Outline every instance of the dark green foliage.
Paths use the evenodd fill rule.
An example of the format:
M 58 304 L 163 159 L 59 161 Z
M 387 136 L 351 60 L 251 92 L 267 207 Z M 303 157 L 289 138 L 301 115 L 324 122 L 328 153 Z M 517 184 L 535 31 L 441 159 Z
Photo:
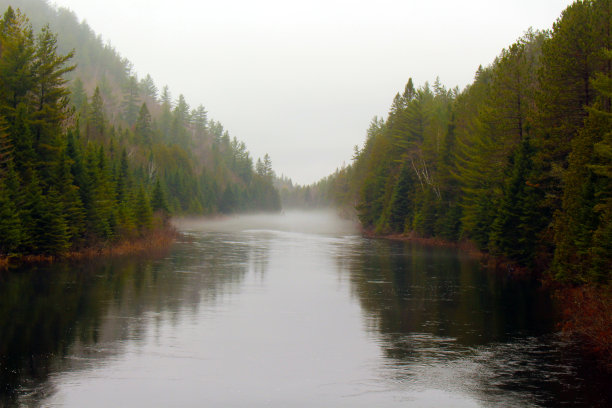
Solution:
M 391 207 L 389 221 L 391 229 L 396 232 L 404 232 L 406 225 L 411 225 L 412 217 L 414 209 L 414 189 L 416 181 L 413 176 L 412 170 L 404 163 L 401 168 L 399 176 L 396 185 L 394 189 L 392 198 L 390 203 Z
M 264 158 L 263 172 L 257 176 L 245 144 L 230 136 L 218 122 L 209 121 L 203 105 L 190 112 L 189 104 L 181 94 L 174 109 L 166 86 L 158 103 L 157 89 L 150 76 L 138 82 L 128 61 L 92 38 L 92 32 L 80 32 L 87 24 L 79 24 L 72 13 L 54 11 L 43 1 L 38 6 L 48 11 L 44 15 L 61 22 L 61 35 L 54 34 L 45 22 L 37 21 L 41 33 L 36 35 L 24 15 L 10 7 L 0 19 L 0 210 L 1 256 L 27 254 L 61 255 L 67 251 L 93 245 L 106 245 L 122 238 L 135 236 L 164 225 L 171 214 L 249 211 L 279 211 L 280 205 L 279 194 L 273 184 L 274 176 L 269 155 Z M 76 51 L 61 52 L 63 39 L 75 40 L 80 35 L 82 40 L 75 43 Z M 79 61 L 78 77 L 71 85 L 67 78 L 76 67 L 70 64 L 74 57 Z M 23 5 L 31 6 L 38 2 L 34 0 Z
M 70 246 L 70 233 L 67 221 L 64 217 L 64 211 L 63 204 L 57 191 L 52 188 L 41 200 L 34 210 L 33 214 L 36 221 L 36 227 L 34 231 L 36 253 L 51 255 L 62 255 Z
M 9 192 L 1 179 L 0 180 L 0 256 L 5 256 L 14 252 L 19 246 L 21 242 L 21 223 L 18 210 L 15 204 L 11 198 Z
M 65 151 L 61 156 L 57 165 L 57 173 L 55 181 L 55 186 L 61 202 L 62 217 L 65 219 L 68 235 L 73 243 L 79 243 L 83 237 L 85 226 L 85 212 L 77 187 L 74 183 L 73 175 L 71 171 L 70 160 Z
M 161 211 L 165 213 L 169 213 L 169 210 L 165 195 L 160 183 L 159 179 L 157 179 L 153 190 L 151 202 L 151 206 L 154 211 Z
M 89 108 L 89 116 L 87 122 L 87 127 L 86 134 L 89 139 L 99 140 L 104 137 L 105 127 L 105 121 L 104 104 L 100 89 L 99 87 L 96 87 L 94 94 L 93 94 Z
M 473 83 L 460 93 L 458 89 L 447 91 L 437 79 L 432 88 L 427 84 L 417 89 L 410 78 L 403 91 L 394 96 L 387 120 L 374 120 L 363 148 L 356 147 L 352 165 L 342 169 L 308 189 L 293 189 L 313 202 L 312 197 L 346 207 L 354 207 L 363 226 L 378 233 L 403 232 L 452 240 L 467 239 L 474 241 L 479 248 L 523 266 L 544 268 L 552 266 L 556 278 L 567 282 L 607 284 L 610 280 L 612 260 L 612 50 L 612 3 L 608 0 L 577 1 L 566 9 L 549 32 L 528 32 L 501 53 L 490 66 L 478 69 Z
M 137 121 L 136 119 L 134 134 L 145 144 L 150 145 L 153 140 L 152 120 L 148 109 L 146 103 L 143 103 L 139 111 Z
M 234 212 L 238 204 L 238 198 L 236 193 L 230 184 L 225 189 L 221 197 L 218 205 L 219 209 L 223 213 L 228 214 Z
M 141 186 L 138 191 L 135 201 L 134 209 L 136 224 L 137 227 L 142 230 L 150 228 L 152 224 L 153 216 L 151 205 L 143 187 Z
M 494 253 L 500 253 L 522 265 L 531 265 L 535 253 L 537 241 L 537 234 L 541 231 L 543 215 L 539 209 L 542 198 L 542 190 L 529 181 L 533 173 L 533 166 L 532 161 L 533 151 L 528 137 L 525 136 L 513 158 L 511 170 L 505 186 L 503 196 L 497 210 L 497 214 L 491 226 L 491 232 L 490 245 Z

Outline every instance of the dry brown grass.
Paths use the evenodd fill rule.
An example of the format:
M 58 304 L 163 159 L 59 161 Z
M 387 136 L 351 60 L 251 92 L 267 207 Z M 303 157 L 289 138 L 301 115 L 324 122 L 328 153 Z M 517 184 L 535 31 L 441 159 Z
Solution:
M 71 251 L 61 255 L 52 256 L 48 255 L 27 255 L 19 257 L 0 257 L 0 269 L 7 269 L 11 263 L 21 264 L 22 263 L 51 263 L 60 260 L 78 260 L 109 256 L 120 256 L 164 249 L 169 248 L 178 235 L 177 230 L 170 226 L 165 226 L 148 231 L 143 235 L 129 237 L 114 243 L 106 244 L 99 244 L 85 247 L 75 251 Z
M 149 231 L 143 236 L 134 237 L 123 239 L 115 243 L 109 245 L 83 248 L 83 249 L 65 254 L 62 258 L 67 259 L 84 259 L 102 256 L 120 256 L 153 250 L 157 250 L 169 247 L 174 241 L 178 235 L 177 229 L 170 227 L 156 229 Z
M 558 289 L 557 293 L 563 305 L 563 314 L 564 320 L 562 326 L 563 332 L 567 335 L 578 339 L 586 351 L 595 355 L 598 359 L 608 370 L 612 371 L 612 286 L 599 287 L 586 285 L 578 287 L 566 287 Z

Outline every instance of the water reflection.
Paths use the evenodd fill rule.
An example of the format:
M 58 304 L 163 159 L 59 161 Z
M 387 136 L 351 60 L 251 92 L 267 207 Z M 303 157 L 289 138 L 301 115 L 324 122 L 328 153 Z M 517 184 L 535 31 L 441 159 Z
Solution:
M 459 254 L 446 248 L 425 247 L 406 243 L 369 240 L 361 242 L 356 252 L 360 254 L 350 265 L 352 288 L 370 318 L 368 324 L 371 328 L 391 336 L 406 333 L 428 333 L 441 337 L 451 338 L 463 345 L 487 344 L 493 341 L 506 341 L 509 337 L 550 332 L 557 321 L 549 296 L 539 296 L 539 288 L 535 282 L 513 280 L 495 274 L 482 271 L 478 261 Z
M 57 265 L 14 271 L 0 276 L 0 406 L 251 406 L 463 406 L 608 406 L 611 400 L 609 379 L 597 371 L 557 335 L 555 306 L 534 282 L 511 280 L 482 270 L 478 262 L 452 250 L 361 238 L 352 226 L 324 215 L 288 216 L 267 219 L 256 217 L 215 222 L 186 222 L 184 235 L 168 254 L 107 260 L 85 264 Z
M 253 245 L 249 240 L 231 241 L 232 252 L 227 251 L 228 240 L 236 238 L 219 235 L 213 237 L 187 233 L 173 249 L 171 254 L 148 254 L 144 256 L 115 258 L 94 262 L 31 267 L 14 272 L 5 273 L 0 276 L 0 381 L 0 406 L 23 405 L 37 406 L 39 401 L 55 392 L 49 378 L 53 372 L 77 371 L 97 366 L 104 360 L 123 353 L 128 341 L 144 341 L 151 326 L 159 328 L 165 321 L 175 325 L 183 316 L 196 314 L 202 305 L 214 305 L 219 299 L 239 292 L 241 283 L 251 264 L 263 275 L 267 260 L 266 245 Z
M 445 248 L 427 247 L 416 244 L 375 240 L 360 240 L 340 256 L 339 264 L 349 269 L 351 289 L 364 311 L 364 324 L 377 338 L 388 361 L 381 371 L 394 383 L 422 390 L 451 390 L 457 395 L 468 395 L 487 406 L 556 406 L 567 404 L 574 406 L 607 406 L 612 400 L 612 385 L 609 376 L 584 362 L 573 347 L 563 340 L 557 330 L 558 314 L 551 298 L 536 281 L 517 280 L 482 269 L 478 261 L 456 251 Z M 578 378 L 581 386 L 575 386 Z

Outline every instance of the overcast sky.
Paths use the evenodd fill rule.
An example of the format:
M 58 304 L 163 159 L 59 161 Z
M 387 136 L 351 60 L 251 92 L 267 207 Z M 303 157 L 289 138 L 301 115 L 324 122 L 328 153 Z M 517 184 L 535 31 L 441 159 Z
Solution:
M 213 0 L 209 1 L 113 0 L 55 0 L 56 4 L 70 8 L 133 64 L 140 78 L 150 73 L 160 89 L 168 84 L 174 98 L 183 93 L 192 107 L 203 104 L 213 119 L 221 121 L 230 134 L 244 141 L 255 159 L 269 152 L 275 170 L 301 184 L 311 183 L 331 173 L 345 161 L 348 165 L 355 144 L 363 145 L 366 130 L 374 115 L 386 116 L 394 95 L 402 89 L 410 76 L 418 86 L 439 76 L 444 86 L 462 88 L 471 82 L 478 65 L 489 65 L 503 48 L 511 44 L 529 28 L 548 29 L 571 0 L 446 0 L 442 1 L 388 0 Z

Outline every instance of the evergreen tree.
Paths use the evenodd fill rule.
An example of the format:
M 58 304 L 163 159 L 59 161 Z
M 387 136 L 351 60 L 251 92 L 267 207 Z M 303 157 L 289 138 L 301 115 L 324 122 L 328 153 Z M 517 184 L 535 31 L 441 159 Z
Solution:
M 71 91 L 71 95 L 70 99 L 77 112 L 81 111 L 87 103 L 87 95 L 82 81 L 80 77 L 78 77 L 72 82 Z
M 70 234 L 68 225 L 63 215 L 63 206 L 59 195 L 55 189 L 51 188 L 45 196 L 41 197 L 41 201 L 36 207 L 35 217 L 37 222 L 35 231 L 36 243 L 36 251 L 42 254 L 49 255 L 61 255 L 70 247 Z
M 92 97 L 89 111 L 88 126 L 88 132 L 87 137 L 96 140 L 100 140 L 104 135 L 106 124 L 104 109 L 104 104 L 99 86 L 97 86 Z
M 151 204 L 153 211 L 160 211 L 167 214 L 169 210 L 165 195 L 158 177 L 155 184 L 152 195 Z
M 138 114 L 138 118 L 136 122 L 134 131 L 139 140 L 146 145 L 152 144 L 153 135 L 152 124 L 151 116 L 147 107 L 146 103 L 143 103 Z
M 54 185 L 57 187 L 57 193 L 60 199 L 62 214 L 66 223 L 67 233 L 72 243 L 80 243 L 85 230 L 85 211 L 79 193 L 78 188 L 74 183 L 71 167 L 67 153 L 64 151 L 60 157 L 56 172 L 57 172 Z
M 0 176 L 0 256 L 4 256 L 12 254 L 20 245 L 21 241 L 21 222 L 19 216 L 19 212 L 15 204 L 12 200 L 2 178 Z
M 151 103 L 152 102 L 156 102 L 158 94 L 158 89 L 149 73 L 145 78 L 141 80 L 139 85 L 140 93 L 145 100 L 145 104 L 147 102 Z
M 531 265 L 535 253 L 537 240 L 542 222 L 542 212 L 538 211 L 541 198 L 541 191 L 530 181 L 530 177 L 533 173 L 533 165 L 532 161 L 533 151 L 529 138 L 525 136 L 513 158 L 511 171 L 504 190 L 504 194 L 497 212 L 497 216 L 492 224 L 491 243 L 494 252 L 500 253 L 523 265 Z
M 199 105 L 197 109 L 193 110 L 191 115 L 194 127 L 194 130 L 196 139 L 200 139 L 204 137 L 206 133 L 208 121 L 207 112 L 203 106 Z
M 134 212 L 136 219 L 136 224 L 138 228 L 142 230 L 150 228 L 152 224 L 153 215 L 151 206 L 148 198 L 143 187 L 144 186 L 140 186 L 135 200 L 134 207 Z
M 399 176 L 393 192 L 393 195 L 391 201 L 389 223 L 392 230 L 396 232 L 404 232 L 406 225 L 410 225 L 413 211 L 414 201 L 413 194 L 415 186 L 415 182 L 412 171 L 405 162 L 401 167 Z
M 140 98 L 139 95 L 139 84 L 137 79 L 135 75 L 131 75 L 124 86 L 123 93 L 123 100 L 121 105 L 122 109 L 122 114 L 124 119 L 130 127 L 137 121 L 139 109 L 138 107 Z
M 35 61 L 33 68 L 34 74 L 36 78 L 34 90 L 35 94 L 35 110 L 32 116 L 32 130 L 34 134 L 34 146 L 37 152 L 41 179 L 47 183 L 51 181 L 63 144 L 63 131 L 64 123 L 72 113 L 68 110 L 70 93 L 66 85 L 67 81 L 64 77 L 65 74 L 74 70 L 75 66 L 66 66 L 67 62 L 73 57 L 74 51 L 62 56 L 57 54 L 57 36 L 50 31 L 49 27 L 45 26 L 37 38 L 36 44 Z
M 34 88 L 35 78 L 33 65 L 34 61 L 35 49 L 33 32 L 28 20 L 19 10 L 16 11 L 9 7 L 0 21 L 0 44 L 1 48 L 0 61 L 0 116 L 5 118 L 10 128 L 13 124 L 18 105 L 27 103 L 28 94 Z

